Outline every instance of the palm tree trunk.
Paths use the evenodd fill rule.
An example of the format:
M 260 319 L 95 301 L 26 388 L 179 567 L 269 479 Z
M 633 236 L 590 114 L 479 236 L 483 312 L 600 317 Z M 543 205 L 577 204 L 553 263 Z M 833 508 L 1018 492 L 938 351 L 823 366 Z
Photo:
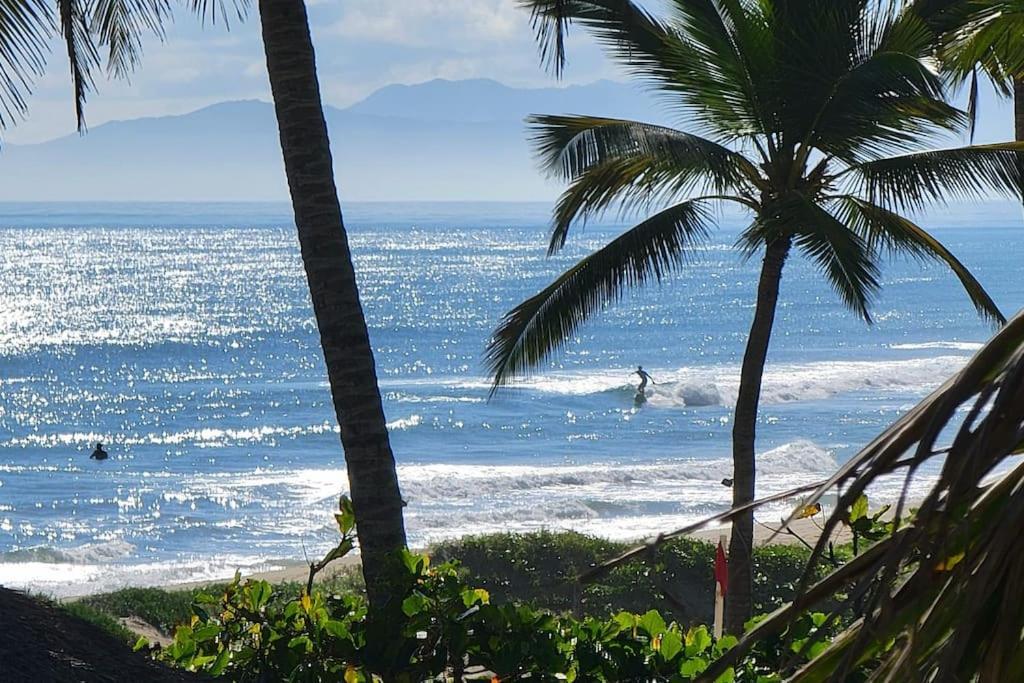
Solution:
M 1014 117 L 1015 131 L 1015 141 L 1024 141 L 1024 77 L 1015 77 L 1013 80 Z
M 1013 81 L 1014 123 L 1015 141 L 1024 141 L 1024 77 L 1015 77 Z M 1018 176 L 1021 180 L 1020 195 L 1020 199 L 1024 204 L 1024 161 L 1018 160 Z
M 741 506 L 753 500 L 755 489 L 755 438 L 757 414 L 763 374 L 776 311 L 782 270 L 791 245 L 790 238 L 786 237 L 773 242 L 766 249 L 759 281 L 755 312 L 743 359 L 732 434 L 733 444 L 733 507 Z M 752 574 L 753 512 L 748 512 L 733 518 L 729 554 L 729 581 L 726 599 L 725 629 L 730 633 L 742 634 L 744 624 L 752 615 Z
M 402 564 L 399 553 L 406 543 L 400 491 L 375 370 L 375 365 L 334 179 L 331 151 L 323 112 L 308 21 L 303 0 L 260 0 L 259 8 L 268 72 L 276 111 L 281 144 L 302 255 L 323 350 L 336 415 L 340 426 L 371 614 L 382 618 L 399 608 Z

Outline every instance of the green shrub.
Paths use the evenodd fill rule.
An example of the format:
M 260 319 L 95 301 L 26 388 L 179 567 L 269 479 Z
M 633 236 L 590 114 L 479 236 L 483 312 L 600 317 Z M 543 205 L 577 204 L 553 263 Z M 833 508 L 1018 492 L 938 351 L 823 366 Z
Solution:
M 157 588 L 125 588 L 115 592 L 82 598 L 76 604 L 119 617 L 135 617 L 169 634 L 177 624 L 188 622 L 192 615 L 192 605 L 195 595 L 199 593 L 199 589 L 170 591 Z M 223 586 L 209 586 L 204 590 L 216 592 L 223 590 Z
M 669 618 L 685 623 L 708 623 L 713 619 L 714 589 L 713 572 L 715 545 L 695 539 L 678 539 L 661 545 L 647 562 L 637 562 L 617 568 L 596 583 L 580 588 L 574 580 L 579 574 L 629 549 L 632 545 L 570 532 L 537 532 L 525 534 L 499 534 L 462 538 L 437 544 L 431 551 L 436 561 L 458 560 L 465 568 L 472 583 L 488 590 L 495 601 L 515 601 L 556 612 L 569 612 L 579 616 L 604 616 L 618 611 L 645 612 L 653 607 L 662 610 Z M 791 599 L 810 554 L 804 547 L 779 545 L 754 548 L 754 607 L 756 612 L 770 611 Z

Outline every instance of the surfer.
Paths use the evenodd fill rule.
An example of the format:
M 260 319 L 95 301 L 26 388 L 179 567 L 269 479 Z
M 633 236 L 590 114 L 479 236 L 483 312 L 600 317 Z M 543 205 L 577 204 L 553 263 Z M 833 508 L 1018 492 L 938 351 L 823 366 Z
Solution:
M 637 371 L 633 374 L 637 374 L 641 380 L 637 390 L 637 395 L 643 395 L 648 382 L 652 384 L 656 384 L 651 376 L 647 372 L 643 370 L 642 366 L 638 366 Z
M 103 460 L 107 459 L 109 456 L 107 452 L 103 448 L 101 443 L 97 443 L 95 449 L 90 456 L 90 459 Z

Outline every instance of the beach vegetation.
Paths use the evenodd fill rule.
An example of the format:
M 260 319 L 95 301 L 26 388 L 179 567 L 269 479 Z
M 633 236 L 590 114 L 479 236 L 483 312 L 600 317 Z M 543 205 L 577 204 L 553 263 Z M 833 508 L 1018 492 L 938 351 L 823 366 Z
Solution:
M 921 7 L 932 3 L 792 0 L 767 0 L 755 3 L 696 1 L 669 3 L 662 17 L 629 0 L 524 0 L 532 14 L 543 57 L 559 74 L 565 63 L 566 35 L 571 26 L 588 31 L 620 65 L 655 92 L 690 130 L 597 116 L 534 116 L 529 123 L 542 168 L 569 185 L 555 207 L 548 252 L 558 252 L 578 227 L 611 211 L 642 218 L 637 224 L 560 275 L 546 288 L 509 311 L 495 331 L 486 354 L 495 389 L 532 370 L 572 338 L 583 323 L 632 287 L 660 282 L 698 256 L 725 205 L 741 211 L 748 220 L 735 245 L 742 258 L 761 258 L 752 322 L 744 353 L 732 426 L 734 516 L 729 550 L 731 587 L 726 606 L 728 629 L 738 634 L 753 612 L 753 512 L 759 397 L 786 261 L 796 254 L 809 259 L 847 307 L 869 324 L 872 304 L 881 286 L 880 263 L 893 254 L 944 264 L 960 282 L 978 313 L 995 324 L 1005 321 L 996 304 L 967 267 L 910 216 L 953 199 L 1020 195 L 1020 143 L 943 147 L 950 139 L 965 133 L 972 117 L 950 104 L 950 81 L 933 67 L 941 32 Z
M 516 680 L 537 676 L 539 680 L 624 681 L 628 680 L 693 681 L 738 641 L 732 635 L 715 640 L 707 627 L 667 621 L 656 609 L 640 614 L 621 611 L 609 617 L 575 617 L 521 605 L 494 602 L 487 590 L 469 585 L 455 562 L 432 566 L 428 557 L 405 552 L 402 556 L 409 575 L 409 589 L 403 600 L 399 637 L 389 643 L 387 673 L 381 673 L 381 652 L 375 652 L 365 604 L 360 596 L 328 593 L 319 588 L 284 599 L 267 581 L 234 579 L 221 593 L 201 592 L 195 596 L 190 621 L 176 627 L 173 643 L 155 653 L 161 659 L 187 669 L 239 681 L 280 680 L 410 681 L 433 680 L 463 680 L 474 676 L 489 680 Z M 808 613 L 774 642 L 766 642 L 737 666 L 716 675 L 714 680 L 766 683 L 780 680 L 777 673 L 806 660 L 788 649 L 790 640 L 827 642 L 824 613 Z

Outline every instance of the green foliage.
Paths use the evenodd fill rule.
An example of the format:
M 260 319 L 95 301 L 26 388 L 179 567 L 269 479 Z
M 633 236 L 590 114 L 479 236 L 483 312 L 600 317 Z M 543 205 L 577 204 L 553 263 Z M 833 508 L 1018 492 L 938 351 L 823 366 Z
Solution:
M 540 674 L 540 680 L 595 681 L 651 680 L 691 681 L 736 641 L 732 637 L 715 641 L 705 626 L 685 627 L 675 622 L 667 623 L 656 610 L 640 615 L 623 611 L 610 618 L 560 616 L 522 605 L 492 603 L 488 591 L 466 585 L 455 562 L 432 567 L 426 557 L 406 554 L 411 589 L 403 601 L 402 641 L 393 644 L 392 678 L 418 682 L 443 673 L 459 681 L 468 667 L 481 667 L 505 680 Z M 240 681 L 273 680 L 325 680 L 370 681 L 379 679 L 367 646 L 371 625 L 362 598 L 327 594 L 318 589 L 297 598 L 284 598 L 265 581 L 235 579 L 220 595 L 198 594 L 189 623 L 176 629 L 174 642 L 158 656 L 185 668 Z M 755 681 L 754 672 L 766 666 L 753 660 L 740 670 L 740 680 Z M 736 671 L 728 671 L 717 680 L 735 681 Z
M 686 627 L 651 609 L 642 614 L 620 611 L 612 617 L 575 617 L 512 602 L 492 603 L 490 590 L 467 583 L 459 563 L 450 560 L 432 568 L 429 557 L 402 551 L 404 593 L 401 604 L 401 623 L 385 625 L 393 637 L 381 640 L 382 625 L 369 618 L 364 599 L 356 595 L 333 594 L 312 586 L 315 573 L 352 550 L 354 523 L 343 497 L 337 517 L 341 540 L 321 561 L 311 563 L 309 581 L 297 596 L 261 580 L 242 580 L 238 574 L 222 591 L 193 593 L 190 618 L 175 629 L 173 642 L 157 656 L 184 668 L 237 681 L 289 680 L 298 681 L 343 680 L 349 682 L 386 680 L 417 681 L 440 677 L 462 681 L 468 666 L 491 672 L 504 681 L 538 674 L 541 679 L 603 681 L 641 680 L 692 681 L 737 642 L 734 638 L 713 639 L 704 625 Z M 506 591 L 513 581 L 537 594 L 552 587 L 539 584 L 534 573 L 541 566 L 562 585 L 576 584 L 580 569 L 593 564 L 594 556 L 614 550 L 615 543 L 576 534 L 540 534 L 527 537 L 508 535 L 465 541 L 485 556 L 498 550 L 513 579 L 496 582 Z M 709 543 L 685 540 L 660 548 L 652 572 L 642 572 L 650 584 L 654 574 L 691 571 L 710 587 L 713 550 Z M 739 670 L 740 681 L 759 681 L 765 664 L 752 656 Z M 622 587 L 636 582 L 635 568 L 624 568 L 616 578 Z M 727 683 L 738 677 L 732 668 L 714 679 Z M 788 557 L 783 551 L 766 554 L 769 561 Z M 140 638 L 137 649 L 149 645 Z M 705 563 L 698 573 L 696 562 Z
M 135 644 L 137 636 L 108 614 L 81 602 L 69 602 L 55 605 L 60 609 L 100 628 L 109 633 L 119 640 L 129 644 Z
M 125 588 L 115 592 L 82 598 L 78 604 L 111 615 L 124 617 L 134 616 L 169 634 L 177 624 L 189 621 L 192 614 L 191 606 L 200 589 L 172 591 L 156 588 Z M 220 591 L 221 587 L 210 586 L 206 590 Z
M 439 561 L 457 560 L 465 567 L 471 582 L 488 590 L 495 602 L 516 601 L 555 612 L 571 612 L 579 616 L 601 616 L 621 611 L 644 612 L 655 606 L 680 623 L 710 623 L 713 618 L 714 591 L 713 569 L 715 545 L 702 541 L 684 538 L 661 544 L 646 565 L 635 563 L 618 567 L 597 583 L 580 587 L 575 580 L 582 572 L 629 549 L 631 545 L 571 532 L 537 532 L 526 534 L 497 534 L 444 541 L 433 548 L 433 557 Z M 754 607 L 757 612 L 771 611 L 792 597 L 809 555 L 803 547 L 778 545 L 754 548 Z

